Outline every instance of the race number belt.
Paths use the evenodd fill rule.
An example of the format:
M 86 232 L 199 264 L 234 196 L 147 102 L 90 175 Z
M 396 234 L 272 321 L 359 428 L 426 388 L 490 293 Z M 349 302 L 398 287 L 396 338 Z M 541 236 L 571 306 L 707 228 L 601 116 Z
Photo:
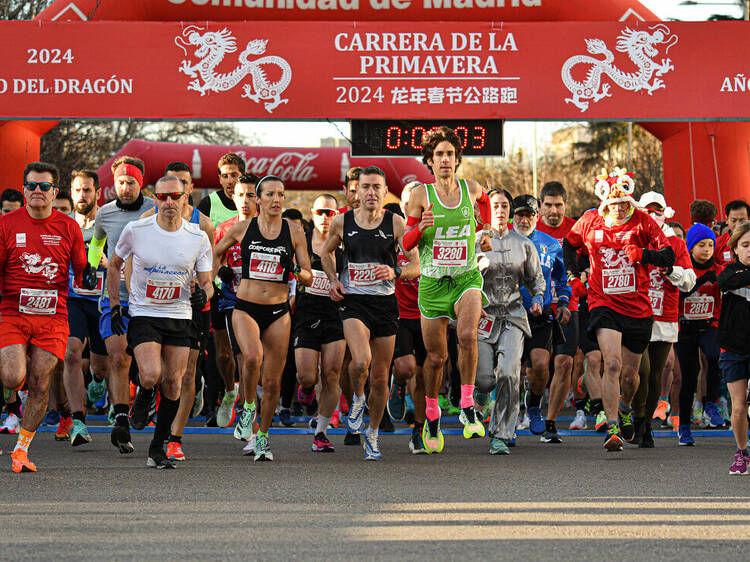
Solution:
M 479 337 L 489 338 L 492 332 L 493 327 L 495 322 L 495 316 L 491 315 L 487 315 L 487 316 L 480 318 L 478 326 L 477 333 Z
M 375 277 L 374 268 L 380 264 L 374 263 L 354 263 L 350 262 L 348 265 L 349 275 L 349 282 L 351 286 L 358 287 L 377 285 L 379 282 Z
M 440 267 L 459 267 L 467 265 L 467 241 L 465 240 L 434 240 L 433 251 L 433 265 Z
M 684 299 L 684 318 L 688 320 L 705 320 L 713 318 L 714 310 L 714 298 L 711 296 L 693 295 Z
M 284 269 L 280 263 L 281 257 L 280 255 L 255 252 L 251 252 L 249 270 L 249 278 L 264 281 L 284 281 L 283 275 Z
M 58 290 L 45 290 L 22 288 L 20 293 L 19 302 L 19 311 L 23 313 L 37 315 L 51 315 L 56 313 L 58 298 Z
M 649 289 L 649 296 L 651 303 L 651 305 L 654 316 L 662 316 L 663 312 L 664 294 L 665 294 L 663 290 L 657 290 Z
M 180 298 L 182 283 L 178 281 L 168 281 L 152 279 L 148 279 L 146 285 L 146 302 L 150 304 L 164 305 L 167 304 L 176 304 Z
M 602 285 L 604 294 L 623 294 L 635 292 L 636 288 L 636 280 L 634 267 L 623 267 L 615 269 L 602 269 Z
M 99 296 L 102 294 L 104 283 L 104 271 L 96 271 L 97 281 L 95 289 L 86 289 L 78 286 L 74 279 L 73 286 L 76 294 L 84 296 Z
M 323 270 L 312 269 L 312 282 L 310 286 L 305 288 L 305 292 L 308 294 L 327 297 L 330 293 L 330 280 Z

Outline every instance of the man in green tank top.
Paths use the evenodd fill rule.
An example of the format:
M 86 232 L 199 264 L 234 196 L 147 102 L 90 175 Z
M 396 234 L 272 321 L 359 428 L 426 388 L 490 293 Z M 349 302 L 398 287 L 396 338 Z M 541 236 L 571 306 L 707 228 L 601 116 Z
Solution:
M 441 127 L 425 134 L 422 143 L 423 161 L 435 178 L 435 182 L 414 188 L 409 203 L 409 215 L 407 227 L 412 229 L 405 238 L 405 243 L 419 246 L 421 272 L 418 302 L 421 314 L 421 325 L 427 356 L 423 370 L 426 392 L 426 419 L 423 434 L 425 448 L 430 452 L 441 452 L 445 441 L 440 428 L 439 390 L 442 383 L 443 369 L 447 356 L 447 328 L 450 320 L 456 320 L 459 349 L 458 361 L 461 381 L 461 410 L 460 419 L 464 425 L 464 438 L 485 436 L 485 428 L 475 415 L 473 395 L 477 361 L 477 329 L 486 297 L 482 290 L 482 278 L 476 263 L 476 235 L 475 204 L 486 196 L 478 183 L 472 180 L 460 180 L 456 178 L 456 170 L 461 161 L 461 139 L 449 127 Z

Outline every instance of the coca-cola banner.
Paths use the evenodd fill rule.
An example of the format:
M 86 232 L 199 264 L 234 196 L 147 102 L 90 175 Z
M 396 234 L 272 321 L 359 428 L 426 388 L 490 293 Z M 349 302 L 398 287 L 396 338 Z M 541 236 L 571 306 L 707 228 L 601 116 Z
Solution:
M 229 119 L 413 118 L 608 119 L 750 119 L 747 54 L 750 50 L 750 24 L 739 22 L 600 23 L 260 22 L 229 23 L 63 22 L 1 22 L 0 118 L 206 118 Z
M 416 180 L 429 182 L 432 176 L 425 166 L 415 158 L 351 158 L 349 148 L 339 147 L 304 148 L 277 148 L 246 146 L 197 145 L 133 140 L 122 147 L 115 156 L 98 169 L 103 200 L 114 199 L 114 193 L 111 163 L 120 155 L 134 156 L 143 160 L 146 168 L 144 183 L 153 185 L 163 174 L 167 164 L 174 161 L 181 161 L 191 166 L 195 188 L 218 188 L 218 160 L 226 153 L 235 151 L 245 162 L 247 171 L 260 176 L 275 175 L 283 179 L 288 190 L 318 190 L 337 191 L 344 185 L 346 171 L 355 166 L 375 165 L 385 171 L 388 188 L 398 195 L 405 184 Z

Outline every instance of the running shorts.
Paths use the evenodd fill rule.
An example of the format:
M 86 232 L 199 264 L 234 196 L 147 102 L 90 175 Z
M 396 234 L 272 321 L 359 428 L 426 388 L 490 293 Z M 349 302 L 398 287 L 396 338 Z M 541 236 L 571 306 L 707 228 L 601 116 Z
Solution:
M 593 308 L 590 313 L 589 331 L 594 338 L 598 329 L 610 329 L 622 333 L 622 345 L 635 354 L 642 354 L 650 343 L 653 321 L 653 316 L 642 318 L 634 318 L 623 315 L 603 306 Z
M 130 348 L 134 349 L 142 343 L 155 342 L 160 344 L 181 347 L 190 347 L 192 336 L 192 319 L 180 319 L 142 316 L 137 316 L 130 319 L 127 335 L 127 341 Z
M 313 318 L 306 314 L 301 314 L 298 310 L 295 314 L 295 324 L 292 341 L 292 345 L 293 349 L 303 348 L 320 351 L 322 346 L 334 342 L 344 340 L 343 327 L 340 318 L 321 317 Z
M 574 357 L 578 349 L 579 343 L 579 315 L 578 311 L 571 311 L 571 317 L 569 321 L 566 325 L 562 325 L 561 328 L 565 338 L 565 343 L 559 343 L 554 346 L 554 351 L 555 355 L 566 355 L 572 357 Z
M 476 269 L 454 277 L 444 277 L 439 279 L 426 277 L 420 277 L 418 297 L 418 304 L 421 314 L 428 319 L 443 318 L 456 319 L 454 306 L 468 290 L 478 289 L 482 295 L 482 306 L 487 305 L 489 301 L 483 291 L 483 279 L 480 272 Z
M 68 314 L 69 337 L 74 337 L 78 339 L 82 342 L 88 342 L 89 351 L 99 355 L 107 355 L 107 350 L 101 335 L 99 327 L 100 314 L 97 302 L 92 300 L 80 298 L 69 298 L 67 302 Z
M 399 326 L 398 317 L 398 304 L 395 294 L 383 296 L 379 295 L 353 295 L 347 294 L 339 305 L 339 313 L 342 323 L 348 319 L 356 319 L 362 322 L 370 332 L 370 338 L 376 338 L 393 336 L 397 334 Z
M 411 319 L 401 318 L 399 321 L 399 328 L 397 333 L 394 354 L 394 359 L 409 355 L 415 355 L 417 366 L 422 366 L 426 358 L 426 351 L 421 330 L 421 323 L 419 319 Z
M 66 318 L 59 314 L 50 315 L 4 314 L 0 320 L 0 348 L 18 344 L 27 346 L 31 345 L 55 355 L 60 361 L 64 360 L 69 334 L 69 326 Z
M 283 317 L 290 312 L 290 310 L 288 302 L 267 305 L 254 303 L 238 298 L 235 307 L 235 311 L 240 311 L 249 315 L 257 324 L 259 328 L 261 337 L 266 329 L 277 320 Z
M 102 340 L 106 340 L 109 337 L 115 335 L 111 327 L 111 311 L 109 297 L 102 297 L 99 303 L 99 307 L 101 314 L 99 321 L 99 329 Z M 123 315 L 123 320 L 126 330 L 127 330 L 129 323 L 129 317 Z M 128 307 L 127 303 L 121 304 L 123 311 L 127 311 Z

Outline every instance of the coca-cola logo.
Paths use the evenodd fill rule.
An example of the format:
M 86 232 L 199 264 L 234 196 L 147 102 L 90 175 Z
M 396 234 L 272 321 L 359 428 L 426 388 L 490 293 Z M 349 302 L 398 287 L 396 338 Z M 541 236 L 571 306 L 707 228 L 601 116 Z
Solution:
M 267 175 L 274 175 L 285 181 L 298 182 L 308 182 L 319 176 L 311 162 L 320 155 L 313 152 L 304 153 L 298 152 L 284 152 L 272 157 L 248 157 L 245 151 L 238 151 L 237 154 L 245 161 L 247 170 L 252 173 L 261 177 Z

